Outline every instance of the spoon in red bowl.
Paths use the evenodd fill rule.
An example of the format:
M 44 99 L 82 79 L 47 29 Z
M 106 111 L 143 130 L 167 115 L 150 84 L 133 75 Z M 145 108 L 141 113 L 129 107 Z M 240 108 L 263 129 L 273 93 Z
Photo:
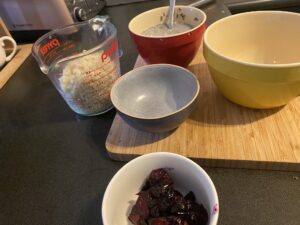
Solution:
M 170 0 L 169 14 L 168 15 L 167 22 L 166 24 L 169 29 L 173 29 L 173 24 L 174 14 L 174 10 L 176 2 L 176 0 Z

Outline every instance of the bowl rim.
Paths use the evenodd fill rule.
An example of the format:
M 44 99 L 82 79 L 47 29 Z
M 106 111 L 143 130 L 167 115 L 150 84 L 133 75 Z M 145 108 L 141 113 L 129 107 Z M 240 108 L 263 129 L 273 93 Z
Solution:
M 205 12 L 198 8 L 192 6 L 182 5 L 177 5 L 176 4 L 175 9 L 180 7 L 181 8 L 189 8 L 193 10 L 195 10 L 201 13 L 203 17 L 203 19 L 200 24 L 187 31 L 182 32 L 170 35 L 158 36 L 150 36 L 136 33 L 131 29 L 132 23 L 136 20 L 141 16 L 152 12 L 160 9 L 169 8 L 169 6 L 166 6 L 154 8 L 141 13 L 137 15 L 133 18 L 130 21 L 128 25 L 128 30 L 133 34 L 140 37 L 147 38 L 159 39 L 175 37 L 186 34 L 190 33 L 204 25 L 207 19 L 207 16 Z
M 197 77 L 192 72 L 185 68 L 176 65 L 170 64 L 152 64 L 148 65 L 142 66 L 129 71 L 117 79 L 114 83 L 110 91 L 110 98 L 112 102 L 112 103 L 117 110 L 125 115 L 129 116 L 136 119 L 149 120 L 160 119 L 168 117 L 173 115 L 187 108 L 188 107 L 195 101 L 199 94 L 200 90 L 200 85 Z M 133 76 L 132 74 L 137 72 L 146 68 L 150 68 L 152 67 L 162 67 L 169 68 L 171 67 L 185 72 L 185 75 L 192 77 L 196 84 L 196 91 L 192 99 L 189 100 L 185 105 L 173 112 L 159 116 L 153 117 L 143 117 L 134 115 L 134 116 L 125 111 L 120 109 L 115 102 L 112 96 L 113 96 L 113 92 L 115 89 L 118 83 L 122 82 L 122 80 L 129 76 Z
M 109 199 L 108 193 L 112 187 L 114 182 L 119 178 L 119 176 L 123 175 L 124 171 L 133 164 L 137 162 L 137 161 L 141 161 L 147 158 L 164 157 L 175 157 L 180 159 L 190 164 L 193 168 L 193 169 L 197 169 L 200 173 L 204 175 L 206 181 L 212 192 L 212 202 L 214 202 L 216 208 L 215 209 L 213 213 L 211 213 L 211 209 L 207 209 L 209 214 L 210 220 L 210 221 L 209 225 L 216 225 L 218 220 L 220 208 L 219 205 L 219 200 L 215 185 L 214 184 L 212 180 L 205 170 L 199 165 L 195 162 L 188 158 L 179 154 L 174 153 L 170 152 L 166 152 L 160 151 L 162 152 L 154 152 L 145 154 L 137 157 L 128 162 L 117 171 L 111 179 L 105 190 L 103 197 L 101 208 L 101 211 L 102 221 L 104 225 L 108 225 L 108 222 L 105 216 L 107 208 L 105 206 L 109 201 L 108 197 Z
M 215 22 L 209 26 L 206 30 L 204 34 L 203 41 L 204 46 L 205 46 L 212 52 L 219 57 L 223 59 L 231 62 L 253 67 L 270 68 L 288 68 L 300 66 L 300 61 L 295 63 L 274 64 L 253 63 L 239 60 L 236 60 L 230 57 L 225 56 L 225 55 L 220 53 L 213 48 L 212 47 L 208 42 L 208 37 L 207 37 L 210 30 L 215 26 L 219 25 L 220 23 L 224 23 L 224 21 L 231 20 L 232 18 L 244 16 L 250 14 L 283 14 L 292 15 L 300 17 L 300 14 L 298 13 L 283 11 L 279 11 L 271 10 L 269 11 L 265 10 L 262 10 L 258 11 L 254 11 L 241 13 L 223 18 Z

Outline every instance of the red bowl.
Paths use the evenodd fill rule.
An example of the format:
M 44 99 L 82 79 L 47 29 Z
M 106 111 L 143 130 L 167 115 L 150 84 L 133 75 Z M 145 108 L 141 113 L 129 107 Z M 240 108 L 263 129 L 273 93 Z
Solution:
M 161 7 L 150 10 L 138 15 L 131 20 L 128 27 L 131 35 L 135 43 L 139 53 L 145 61 L 149 64 L 164 63 L 173 64 L 185 67 L 190 63 L 196 54 L 200 46 L 205 29 L 206 15 L 203 11 L 197 8 L 188 6 L 176 6 L 174 16 L 175 21 L 186 23 L 194 27 L 187 31 L 173 35 L 163 36 L 157 36 L 153 37 L 142 34 L 147 28 L 164 23 L 167 17 L 169 7 Z

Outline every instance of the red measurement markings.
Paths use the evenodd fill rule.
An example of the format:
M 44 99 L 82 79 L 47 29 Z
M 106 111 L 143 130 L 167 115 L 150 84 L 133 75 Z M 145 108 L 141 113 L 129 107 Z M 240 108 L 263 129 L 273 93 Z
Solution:
M 117 66 L 114 66 L 113 68 L 107 71 L 105 71 L 101 68 L 95 69 L 95 70 L 84 73 L 84 76 L 88 76 L 88 77 L 84 82 L 85 85 L 90 88 L 90 92 L 89 94 L 97 99 L 99 97 L 103 98 L 102 97 L 110 94 L 109 93 L 108 89 L 109 90 L 114 82 L 117 78 L 119 76 L 115 75 L 111 76 L 112 73 L 115 73 Z M 101 88 L 104 86 L 105 84 L 105 88 Z
M 45 62 L 49 62 L 51 63 L 52 61 L 60 59 L 66 57 L 64 54 L 64 51 L 66 51 L 70 49 L 74 49 L 76 47 L 74 43 L 69 41 L 63 43 L 56 47 L 55 48 L 51 48 L 46 54 L 47 55 L 42 55 L 44 56 L 43 61 Z M 72 55 L 80 53 L 77 51 L 75 52 L 69 55 L 69 56 Z
M 67 51 L 67 50 L 75 48 L 75 44 L 73 43 L 69 43 L 71 44 L 66 44 L 66 46 L 61 50 L 66 51 Z
M 60 42 L 56 39 L 53 39 L 47 43 L 40 48 L 40 52 L 42 55 L 43 56 L 47 54 L 50 50 L 56 47 L 59 47 L 60 46 Z
M 96 69 L 86 71 L 85 74 L 87 75 L 94 72 L 99 70 L 103 68 L 104 70 L 104 66 L 110 63 L 112 63 L 116 64 L 118 62 L 114 62 L 114 58 L 110 58 L 109 61 L 104 62 L 106 63 L 101 63 L 101 67 L 97 67 Z M 116 66 L 117 65 L 113 66 L 116 67 Z
M 116 41 L 114 41 L 108 50 L 104 52 L 101 56 L 101 58 L 102 62 L 103 62 L 118 49 L 118 42 Z

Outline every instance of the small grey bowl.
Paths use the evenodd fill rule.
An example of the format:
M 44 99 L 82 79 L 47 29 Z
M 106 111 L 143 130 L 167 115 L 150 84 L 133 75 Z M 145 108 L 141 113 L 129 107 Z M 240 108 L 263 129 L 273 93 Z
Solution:
M 120 116 L 131 126 L 137 129 L 150 132 L 163 132 L 172 130 L 178 127 L 191 113 L 195 107 L 196 103 L 196 99 L 199 93 L 200 87 L 197 79 L 193 73 L 186 69 L 178 66 L 167 64 L 155 64 L 151 65 L 140 67 L 125 74 L 116 81 L 111 90 L 111 99 Z

